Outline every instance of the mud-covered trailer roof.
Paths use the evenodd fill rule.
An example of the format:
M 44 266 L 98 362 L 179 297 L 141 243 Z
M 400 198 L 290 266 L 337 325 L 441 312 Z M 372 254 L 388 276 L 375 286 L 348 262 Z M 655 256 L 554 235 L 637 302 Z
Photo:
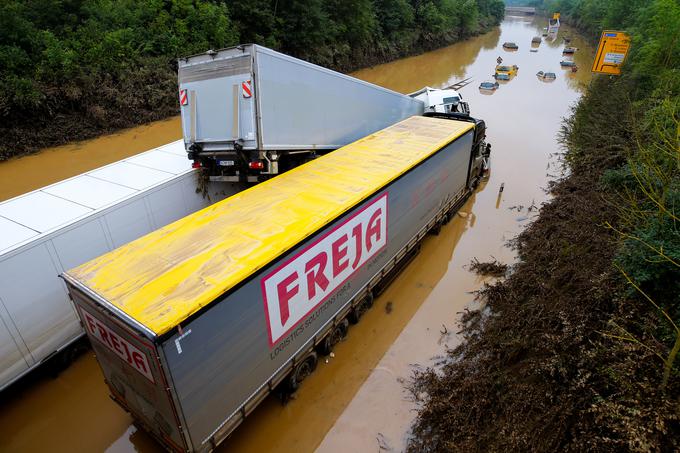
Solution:
M 421 162 L 450 142 L 474 127 L 472 123 L 459 121 L 414 116 L 269 180 L 177 221 L 67 272 L 66 279 L 95 294 L 100 300 L 155 335 L 164 334 L 305 239 Z

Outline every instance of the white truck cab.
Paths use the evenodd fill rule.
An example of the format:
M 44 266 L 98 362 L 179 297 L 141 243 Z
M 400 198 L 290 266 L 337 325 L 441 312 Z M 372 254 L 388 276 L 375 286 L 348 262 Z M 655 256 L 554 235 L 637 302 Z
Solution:
M 460 113 L 469 114 L 470 111 L 468 103 L 462 100 L 462 95 L 457 91 L 453 89 L 436 89 L 427 86 L 417 91 L 409 94 L 413 98 L 420 100 L 425 104 L 425 112 L 448 113 Z

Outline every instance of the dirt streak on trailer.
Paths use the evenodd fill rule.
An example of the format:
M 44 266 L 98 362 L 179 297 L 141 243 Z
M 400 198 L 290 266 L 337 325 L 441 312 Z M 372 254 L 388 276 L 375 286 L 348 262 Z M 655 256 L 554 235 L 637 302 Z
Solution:
M 423 236 L 446 220 L 471 192 L 473 169 L 484 151 L 484 123 L 425 117 L 412 117 L 211 206 L 64 274 L 114 399 L 169 449 L 196 451 L 210 450 L 220 442 L 283 380 L 295 387 L 316 365 L 315 346 L 326 351 L 345 333 L 348 318 L 356 320 L 372 300 L 372 296 L 416 250 Z

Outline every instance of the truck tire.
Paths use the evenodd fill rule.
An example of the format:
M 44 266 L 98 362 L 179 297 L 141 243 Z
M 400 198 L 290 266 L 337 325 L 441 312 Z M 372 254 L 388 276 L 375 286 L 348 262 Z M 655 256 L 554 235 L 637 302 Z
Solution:
M 365 298 L 351 310 L 348 316 L 348 319 L 351 324 L 357 324 L 360 319 L 363 315 L 373 304 L 373 295 L 369 292 Z
M 288 387 L 292 393 L 299 388 L 301 383 L 315 370 L 318 362 L 318 356 L 316 352 L 312 352 L 301 362 L 294 368 L 289 377 Z
M 348 315 L 348 319 L 351 324 L 357 324 L 365 312 L 367 308 L 365 306 L 362 301 L 362 303 L 357 304 L 356 306 L 352 308 Z
M 319 346 L 319 352 L 323 355 L 329 355 L 332 351 L 335 345 L 341 341 L 346 336 L 348 328 L 349 323 L 347 319 L 345 319 L 333 328 L 330 332 L 322 341 Z

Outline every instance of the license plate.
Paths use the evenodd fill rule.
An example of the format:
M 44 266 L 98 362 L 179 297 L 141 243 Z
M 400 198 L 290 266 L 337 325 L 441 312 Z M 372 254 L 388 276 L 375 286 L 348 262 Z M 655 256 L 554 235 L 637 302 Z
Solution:
M 231 160 L 219 160 L 217 162 L 219 166 L 233 166 L 235 165 L 235 161 Z

